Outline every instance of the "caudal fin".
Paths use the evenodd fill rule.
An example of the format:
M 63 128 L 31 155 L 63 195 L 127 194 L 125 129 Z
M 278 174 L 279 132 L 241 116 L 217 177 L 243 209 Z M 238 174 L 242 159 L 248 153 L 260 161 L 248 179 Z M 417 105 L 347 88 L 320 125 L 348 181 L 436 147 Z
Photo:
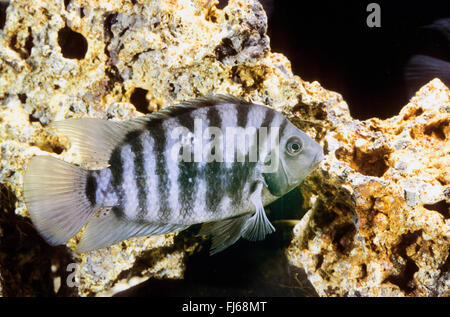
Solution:
M 95 211 L 86 194 L 86 182 L 89 171 L 50 156 L 35 156 L 29 162 L 24 177 L 24 196 L 32 221 L 42 236 L 52 245 L 57 245 L 63 243 L 78 233 L 86 223 L 91 214 Z

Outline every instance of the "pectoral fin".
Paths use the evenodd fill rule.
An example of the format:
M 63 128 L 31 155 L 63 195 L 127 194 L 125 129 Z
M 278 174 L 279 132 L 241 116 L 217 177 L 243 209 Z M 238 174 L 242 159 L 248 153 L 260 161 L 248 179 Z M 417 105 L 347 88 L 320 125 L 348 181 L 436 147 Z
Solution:
M 250 217 L 248 213 L 247 215 L 227 219 L 215 222 L 204 223 L 202 226 L 198 235 L 212 236 L 212 243 L 210 251 L 210 256 L 221 251 L 233 244 L 241 237 L 241 233 L 244 226 Z
M 246 222 L 242 230 L 242 237 L 248 240 L 252 241 L 263 240 L 268 234 L 273 233 L 275 229 L 268 219 L 266 215 L 262 201 L 262 195 L 263 183 L 259 182 L 257 185 L 255 191 L 251 194 L 250 199 L 254 205 L 256 209 L 256 213 L 250 218 Z

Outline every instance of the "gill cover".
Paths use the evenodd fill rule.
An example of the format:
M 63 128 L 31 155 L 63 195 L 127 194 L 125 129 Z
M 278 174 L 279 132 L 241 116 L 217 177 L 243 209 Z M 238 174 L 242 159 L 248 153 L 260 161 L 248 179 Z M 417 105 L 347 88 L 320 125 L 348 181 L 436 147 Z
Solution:
M 287 175 L 284 166 L 283 161 L 279 159 L 277 169 L 271 173 L 263 173 L 263 176 L 271 194 L 275 196 L 281 196 L 286 193 L 289 186 Z

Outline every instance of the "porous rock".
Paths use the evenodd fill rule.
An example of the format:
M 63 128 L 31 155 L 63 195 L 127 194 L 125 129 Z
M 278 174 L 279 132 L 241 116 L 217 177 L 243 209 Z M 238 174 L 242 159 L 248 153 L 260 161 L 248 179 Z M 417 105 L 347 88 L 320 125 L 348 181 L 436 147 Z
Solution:
M 295 228 L 295 237 L 287 252 L 291 262 L 306 269 L 309 279 L 321 296 L 450 296 L 449 252 L 450 246 L 450 191 L 448 174 L 450 170 L 450 91 L 440 80 L 435 79 L 421 89 L 400 112 L 397 116 L 384 120 L 374 118 L 364 121 L 350 119 L 337 124 L 326 118 L 323 124 L 327 131 L 322 141 L 327 156 L 317 170 L 301 186 L 302 192 L 308 196 L 303 206 L 310 210 Z M 298 105 L 299 109 L 293 108 L 294 116 L 311 109 L 310 105 Z
M 22 184 L 26 163 L 33 155 L 53 155 L 75 164 L 82 164 L 76 153 L 71 152 L 67 139 L 47 127 L 51 121 L 74 117 L 92 117 L 123 121 L 194 97 L 219 93 L 236 95 L 270 106 L 281 112 L 323 145 L 327 155 L 320 167 L 302 186 L 307 214 L 295 228 L 295 238 L 286 253 L 291 263 L 304 268 L 318 293 L 323 296 L 354 295 L 449 295 L 448 244 L 449 232 L 448 209 L 448 125 L 449 91 L 438 79 L 421 90 L 397 117 L 387 120 L 372 119 L 362 122 L 352 119 L 345 102 L 339 94 L 325 90 L 317 82 L 309 83 L 292 74 L 289 62 L 283 55 L 271 52 L 267 35 L 267 19 L 261 5 L 255 0 L 230 0 L 224 9 L 216 9 L 217 1 L 204 0 L 92 1 L 18 1 L 10 2 L 6 10 L 6 22 L 0 34 L 0 177 L 3 205 L 0 211 L 0 291 L 3 296 L 69 295 L 77 296 L 110 295 L 153 277 L 183 278 L 185 258 L 203 246 L 202 241 L 187 234 L 134 238 L 104 249 L 79 255 L 73 252 L 80 235 L 70 240 L 65 246 L 51 247 L 42 240 L 30 222 L 23 199 Z

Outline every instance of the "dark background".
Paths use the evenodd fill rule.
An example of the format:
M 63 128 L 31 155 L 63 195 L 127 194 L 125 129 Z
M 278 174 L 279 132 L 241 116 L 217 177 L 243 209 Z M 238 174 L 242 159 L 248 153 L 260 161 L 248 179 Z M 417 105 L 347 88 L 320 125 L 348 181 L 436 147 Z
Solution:
M 294 74 L 307 81 L 318 80 L 325 88 L 341 93 L 349 105 L 352 114 L 355 118 L 364 119 L 375 116 L 385 118 L 395 115 L 409 101 L 408 89 L 403 77 L 404 66 L 411 56 L 419 53 L 436 57 L 450 61 L 449 42 L 437 36 L 421 31 L 419 27 L 429 24 L 440 18 L 450 17 L 450 5 L 448 1 L 400 1 L 328 0 L 312 1 L 262 0 L 263 4 L 268 9 L 269 23 L 269 33 L 272 51 L 283 53 L 291 61 Z M 381 28 L 369 28 L 366 24 L 367 17 L 370 13 L 366 11 L 367 5 L 374 2 L 381 6 Z M 410 87 L 414 92 L 416 87 Z

